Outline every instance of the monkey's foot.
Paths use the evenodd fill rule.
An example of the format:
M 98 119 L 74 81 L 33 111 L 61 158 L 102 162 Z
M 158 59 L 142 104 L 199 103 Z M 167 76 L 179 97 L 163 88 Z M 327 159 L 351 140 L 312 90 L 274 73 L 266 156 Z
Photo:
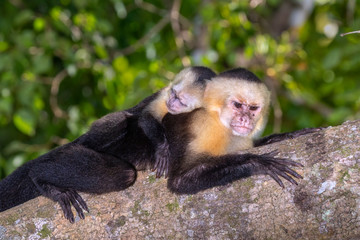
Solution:
M 57 194 L 57 201 L 60 205 L 64 213 L 64 217 L 70 221 L 70 223 L 74 223 L 75 222 L 73 213 L 71 209 L 71 205 L 73 205 L 78 214 L 81 219 L 85 218 L 83 211 L 83 209 L 89 212 L 89 210 L 86 203 L 82 198 L 76 191 L 72 190 L 65 190 L 67 191 L 62 191 Z
M 169 145 L 167 141 L 165 141 L 157 147 L 155 154 L 155 162 L 153 170 L 157 169 L 156 170 L 156 177 L 158 178 L 162 176 L 165 172 L 165 179 L 168 175 L 168 169 L 169 165 L 170 155 Z

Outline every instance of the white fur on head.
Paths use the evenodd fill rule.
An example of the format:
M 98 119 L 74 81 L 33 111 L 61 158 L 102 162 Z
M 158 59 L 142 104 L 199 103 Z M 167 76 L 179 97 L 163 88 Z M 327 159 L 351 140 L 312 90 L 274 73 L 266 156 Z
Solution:
M 174 81 L 170 84 L 167 93 L 167 97 L 166 102 L 171 98 L 171 90 L 175 91 L 178 97 L 185 106 L 181 108 L 181 111 L 176 113 L 189 112 L 193 110 L 202 106 L 203 95 L 204 87 L 201 83 L 195 84 L 199 77 L 198 73 L 193 70 L 193 67 L 188 67 L 179 72 L 175 77 Z
M 222 123 L 226 128 L 230 128 L 229 124 L 231 116 L 230 109 L 228 109 L 228 103 L 232 98 L 236 98 L 241 102 L 253 106 L 257 106 L 261 107 L 261 112 L 258 119 L 255 120 L 256 124 L 254 129 L 249 136 L 250 138 L 260 136 L 265 127 L 267 120 L 270 103 L 270 93 L 266 86 L 262 83 L 239 78 L 228 78 L 217 76 L 207 83 L 206 89 L 204 95 L 204 105 L 207 110 L 217 112 Z

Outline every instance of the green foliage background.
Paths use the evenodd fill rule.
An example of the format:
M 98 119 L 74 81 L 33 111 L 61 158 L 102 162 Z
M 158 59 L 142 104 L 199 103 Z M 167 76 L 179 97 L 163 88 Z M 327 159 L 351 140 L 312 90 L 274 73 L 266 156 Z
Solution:
M 167 84 L 186 65 L 204 65 L 212 68 L 218 72 L 240 66 L 248 68 L 262 78 L 273 91 L 273 108 L 266 134 L 276 131 L 289 131 L 307 127 L 335 125 L 347 120 L 359 118 L 360 96 L 359 78 L 360 72 L 360 33 L 340 37 L 339 33 L 360 30 L 360 8 L 352 1 L 318 0 L 303 24 L 297 27 L 285 26 L 280 32 L 275 30 L 281 22 L 272 21 L 285 1 L 275 0 L 260 1 L 254 5 L 256 1 L 160 0 L 145 1 L 115 0 L 50 0 L 46 1 L 2 0 L 0 12 L 0 178 L 4 177 L 20 165 L 57 146 L 73 140 L 86 131 L 94 120 L 108 113 L 130 107 Z M 332 29 L 335 34 L 328 33 Z

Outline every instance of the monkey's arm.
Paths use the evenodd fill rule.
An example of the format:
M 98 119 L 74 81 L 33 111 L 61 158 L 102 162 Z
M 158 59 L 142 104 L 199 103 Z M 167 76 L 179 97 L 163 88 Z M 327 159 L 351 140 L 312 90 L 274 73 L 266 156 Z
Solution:
M 273 134 L 260 139 L 254 140 L 254 147 L 262 146 L 265 145 L 281 141 L 288 139 L 292 139 L 300 136 L 303 135 L 316 132 L 321 130 L 325 128 L 320 127 L 318 128 L 307 128 L 303 129 L 288 133 L 285 133 Z
M 250 154 L 232 155 L 227 155 L 216 157 L 204 157 L 197 162 L 199 163 L 182 171 L 175 168 L 170 171 L 168 183 L 168 188 L 173 192 L 180 194 L 193 194 L 203 190 L 217 186 L 225 185 L 239 179 L 248 177 L 254 175 L 261 174 L 270 175 L 281 187 L 285 187 L 279 177 L 280 176 L 294 184 L 298 184 L 292 177 L 301 178 L 303 177 L 297 173 L 288 166 L 296 166 L 301 167 L 302 165 L 294 161 L 280 158 L 274 158 L 275 152 L 261 155 Z
M 142 129 L 145 134 L 150 140 L 154 146 L 155 152 L 155 163 L 152 169 L 156 169 L 156 177 L 161 177 L 165 172 L 165 177 L 167 177 L 168 173 L 169 157 L 170 159 L 169 145 L 167 139 L 165 135 L 165 130 L 162 124 L 157 121 L 150 112 L 145 111 L 139 118 L 139 125 Z

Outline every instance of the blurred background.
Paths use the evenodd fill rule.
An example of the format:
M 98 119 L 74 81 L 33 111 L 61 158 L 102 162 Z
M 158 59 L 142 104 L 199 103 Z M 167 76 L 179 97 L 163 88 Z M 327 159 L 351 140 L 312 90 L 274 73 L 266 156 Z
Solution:
M 238 1 L 192 0 L 46 0 L 2 0 L 0 12 L 0 178 L 5 177 L 17 167 L 57 146 L 73 140 L 85 132 L 93 121 L 108 113 L 128 108 L 168 84 L 183 67 L 194 65 L 204 65 L 218 72 L 241 66 L 255 72 L 273 90 L 272 109 L 265 135 L 275 132 L 284 132 L 309 127 L 337 125 L 344 121 L 360 118 L 360 33 L 355 33 L 340 37 L 341 33 L 360 30 L 360 3 L 355 0 L 305 0 L 301 1 L 263 0 Z

